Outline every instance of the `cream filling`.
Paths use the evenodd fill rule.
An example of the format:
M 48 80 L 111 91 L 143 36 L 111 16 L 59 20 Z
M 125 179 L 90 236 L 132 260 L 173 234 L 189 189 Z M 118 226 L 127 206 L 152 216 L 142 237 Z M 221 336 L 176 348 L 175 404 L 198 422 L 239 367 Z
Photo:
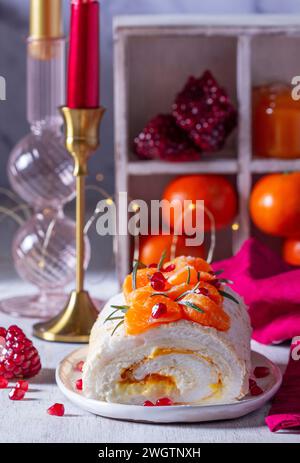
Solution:
M 155 400 L 162 397 L 169 397 L 176 403 L 197 403 L 222 397 L 223 382 L 222 384 L 222 376 L 217 367 L 211 359 L 196 352 L 186 349 L 158 348 L 154 348 L 149 356 L 145 357 L 140 361 L 123 370 L 118 381 L 116 382 L 112 392 L 113 398 L 122 397 L 126 402 L 131 401 L 133 397 L 143 398 L 146 400 Z M 192 368 L 187 369 L 185 363 L 188 358 Z M 197 375 L 193 374 L 193 370 L 197 372 Z M 182 399 L 186 396 L 186 401 Z

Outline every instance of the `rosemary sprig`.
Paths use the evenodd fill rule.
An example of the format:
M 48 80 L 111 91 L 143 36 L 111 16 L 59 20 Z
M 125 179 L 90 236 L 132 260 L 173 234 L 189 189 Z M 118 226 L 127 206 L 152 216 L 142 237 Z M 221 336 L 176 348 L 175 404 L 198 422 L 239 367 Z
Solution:
M 137 271 L 139 267 L 139 262 L 136 262 L 133 267 L 132 278 L 132 286 L 133 290 L 136 290 L 137 288 Z
M 186 284 L 190 284 L 191 274 L 190 268 L 188 265 L 188 276 L 187 277 Z
M 221 269 L 214 272 L 214 274 L 218 276 L 219 275 L 223 273 L 225 271 Z
M 115 312 L 119 310 L 125 313 L 129 310 L 130 306 L 126 305 L 111 305 L 112 309 L 113 308 L 117 310 Z
M 166 258 L 167 253 L 165 249 L 162 254 L 158 264 L 157 269 L 159 272 L 162 269 L 164 262 Z
M 230 294 L 229 294 L 222 290 L 219 290 L 219 292 L 222 296 L 227 298 L 231 300 L 237 304 L 239 305 L 239 301 L 233 296 Z
M 175 302 L 179 301 L 181 299 L 187 295 L 194 293 L 199 287 L 200 285 L 200 281 L 190 290 L 188 290 L 184 292 L 175 299 Z
M 169 295 L 167 293 L 161 292 L 155 292 L 157 293 L 153 293 L 149 296 L 151 297 L 158 296 L 164 296 L 169 298 Z
M 195 304 L 189 301 L 183 301 L 181 302 L 180 303 L 180 304 L 193 309 L 199 312 L 204 314 L 205 312 L 204 310 L 200 308 Z
M 224 278 L 219 278 L 218 281 L 222 283 L 229 284 L 233 284 L 235 283 L 231 280 Z
M 111 314 L 110 312 L 109 316 L 104 320 L 104 323 L 108 323 L 106 322 L 119 319 L 123 319 L 124 321 L 124 316 L 116 317 L 114 317 L 115 314 L 120 311 L 124 313 L 125 314 L 129 308 L 129 306 L 124 306 L 126 305 L 120 306 L 112 305 L 111 307 L 116 310 L 114 310 Z
M 124 319 L 118 323 L 115 327 L 111 334 L 111 336 L 113 336 L 119 327 L 124 323 Z

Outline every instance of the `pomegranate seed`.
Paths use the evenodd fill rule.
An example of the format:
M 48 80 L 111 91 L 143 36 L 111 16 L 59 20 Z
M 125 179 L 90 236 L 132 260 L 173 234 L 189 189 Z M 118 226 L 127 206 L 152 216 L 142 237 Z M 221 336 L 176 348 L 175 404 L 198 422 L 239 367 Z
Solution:
M 146 400 L 143 405 L 143 406 L 147 407 L 151 407 L 156 405 L 152 402 L 148 400 Z
M 205 296 L 209 296 L 209 292 L 207 288 L 197 288 L 195 291 L 196 294 L 200 294 Z
M 151 280 L 156 281 L 161 281 L 165 282 L 166 280 L 163 274 L 164 273 L 158 272 L 156 272 L 152 275 Z
M 211 283 L 215 288 L 220 289 L 221 287 L 221 282 L 217 279 L 210 281 L 210 285 Z
M 17 382 L 15 387 L 21 389 L 26 392 L 28 391 L 29 387 L 29 383 L 27 381 L 23 380 L 20 380 Z
M 0 337 L 1 337 L 5 338 L 7 333 L 6 329 L 4 327 L 0 327 Z
M 270 373 L 270 369 L 267 367 L 256 367 L 254 370 L 254 376 L 257 378 L 262 378 L 267 377 Z
M 151 283 L 152 288 L 156 291 L 163 291 L 165 287 L 166 280 L 164 276 L 161 272 L 157 272 L 153 274 L 150 281 Z
M 0 377 L 0 389 L 4 389 L 7 388 L 8 384 L 8 380 L 6 378 L 2 377 Z
M 250 387 L 250 392 L 252 396 L 257 396 L 262 394 L 263 392 L 263 390 L 257 385 Z
M 76 389 L 78 390 L 82 390 L 83 388 L 83 384 L 82 379 L 80 379 L 76 381 Z
M 256 381 L 250 378 L 249 381 L 249 386 L 250 390 L 253 386 L 256 386 Z
M 169 398 L 165 397 L 165 398 L 158 399 L 156 402 L 156 406 L 169 406 L 173 405 L 173 401 Z
M 175 270 L 176 266 L 175 264 L 170 264 L 170 265 L 164 268 L 163 271 L 164 272 L 171 272 Z
M 154 263 L 153 263 L 149 265 L 148 264 L 148 268 L 157 268 L 158 264 Z
M 56 416 L 64 416 L 65 410 L 64 406 L 63 404 L 55 403 L 54 405 L 49 408 L 48 408 L 47 412 L 49 415 Z
M 7 379 L 10 379 L 14 377 L 27 378 L 35 376 L 41 370 L 41 364 L 39 355 L 31 340 L 27 339 L 21 328 L 15 325 L 11 325 L 6 332 L 4 328 L 1 329 L 1 334 L 5 334 L 2 357 L 0 359 L 0 375 Z
M 12 358 L 14 363 L 18 366 L 19 365 L 20 365 L 24 362 L 25 358 L 25 356 L 19 353 L 15 353 L 17 354 L 13 354 Z
M 166 304 L 160 302 L 160 303 L 155 304 L 152 309 L 152 318 L 157 319 L 161 317 L 161 316 L 167 312 L 167 308 Z
M 17 401 L 21 400 L 23 399 L 25 395 L 25 391 L 23 389 L 19 388 L 14 388 L 10 391 L 9 396 L 10 400 Z
M 81 372 L 83 371 L 84 361 L 80 361 L 75 365 L 74 370 L 77 371 Z

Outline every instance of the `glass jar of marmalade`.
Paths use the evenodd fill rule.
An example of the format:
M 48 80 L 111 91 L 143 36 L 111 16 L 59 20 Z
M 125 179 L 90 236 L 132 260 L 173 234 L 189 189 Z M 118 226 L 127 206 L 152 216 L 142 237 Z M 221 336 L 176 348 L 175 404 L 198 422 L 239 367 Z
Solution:
M 293 100 L 291 94 L 292 88 L 286 84 L 271 84 L 253 88 L 253 108 L 252 112 L 253 124 L 253 145 L 254 155 L 263 157 L 284 158 L 289 159 L 300 158 L 300 101 Z

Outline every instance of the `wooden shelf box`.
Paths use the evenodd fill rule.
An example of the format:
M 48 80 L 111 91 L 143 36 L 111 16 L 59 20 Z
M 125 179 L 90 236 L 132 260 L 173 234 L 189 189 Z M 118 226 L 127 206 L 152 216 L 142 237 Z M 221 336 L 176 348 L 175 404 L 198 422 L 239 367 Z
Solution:
M 123 16 L 114 18 L 114 68 L 116 192 L 127 191 L 130 196 L 137 199 L 158 199 L 167 183 L 176 175 L 199 173 L 218 173 L 230 176 L 235 183 L 239 197 L 239 230 L 234 232 L 230 229 L 220 232 L 218 239 L 221 244 L 215 258 L 222 258 L 238 250 L 243 241 L 250 236 L 250 222 L 248 210 L 248 202 L 254 175 L 286 170 L 300 170 L 300 160 L 255 159 L 252 155 L 251 118 L 252 86 L 275 81 L 291 82 L 292 77 L 300 73 L 300 62 L 298 58 L 300 47 L 300 16 L 271 16 L 267 15 L 235 16 L 183 16 Z M 169 113 L 174 98 L 190 75 L 200 76 L 205 69 L 210 69 L 220 84 L 226 88 L 239 113 L 238 127 L 227 141 L 225 149 L 218 153 L 204 156 L 199 162 L 185 163 L 173 163 L 139 160 L 132 152 L 133 139 L 151 118 L 160 113 Z M 131 257 L 129 236 L 118 236 L 116 242 L 118 270 L 120 282 L 128 271 Z M 121 211 L 124 220 L 128 219 L 126 211 Z

